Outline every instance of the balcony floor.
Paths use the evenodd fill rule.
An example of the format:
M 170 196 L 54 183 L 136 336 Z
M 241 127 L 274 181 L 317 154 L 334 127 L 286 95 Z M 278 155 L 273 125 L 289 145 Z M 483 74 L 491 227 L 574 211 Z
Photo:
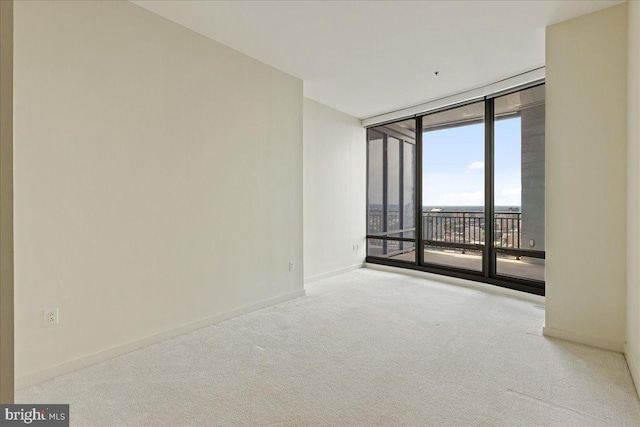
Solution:
M 481 271 L 482 267 L 482 255 L 449 251 L 444 251 L 424 250 L 424 259 L 426 263 L 466 269 L 476 271 Z M 525 259 L 520 260 L 505 258 L 497 258 L 497 272 L 501 275 L 544 281 L 545 266 L 537 260 Z M 415 259 L 415 251 L 410 251 L 405 253 L 389 257 L 389 259 L 409 261 L 414 263 Z

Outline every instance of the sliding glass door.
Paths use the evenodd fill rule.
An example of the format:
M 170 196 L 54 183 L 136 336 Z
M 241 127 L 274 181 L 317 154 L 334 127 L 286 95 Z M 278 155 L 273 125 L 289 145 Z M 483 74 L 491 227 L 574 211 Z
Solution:
M 369 128 L 367 132 L 368 155 L 367 262 L 410 268 L 485 282 L 544 295 L 544 84 L 423 115 L 410 119 Z

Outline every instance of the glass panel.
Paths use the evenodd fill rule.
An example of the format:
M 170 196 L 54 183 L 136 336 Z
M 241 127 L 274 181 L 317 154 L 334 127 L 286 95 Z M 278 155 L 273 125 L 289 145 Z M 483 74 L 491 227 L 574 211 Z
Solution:
M 526 257 L 519 257 L 503 254 L 496 254 L 496 272 L 500 275 L 522 278 L 539 281 L 545 281 L 545 260 L 543 259 Z
M 375 239 L 367 239 L 368 243 L 368 252 L 369 256 L 381 257 L 400 261 L 415 262 L 415 244 L 412 242 L 406 242 L 390 240 Z
M 424 263 L 467 269 L 475 271 L 483 271 L 483 251 L 475 249 L 471 250 L 458 247 L 437 246 L 437 242 L 445 242 L 451 244 L 484 244 L 485 239 L 484 206 L 484 149 L 485 129 L 484 123 L 485 105 L 483 101 L 429 115 L 423 117 L 423 175 L 423 200 L 422 213 L 423 239 L 433 243 L 425 246 Z
M 378 126 L 367 131 L 368 151 L 368 235 L 376 235 L 409 238 L 415 238 L 415 137 L 415 118 L 405 121 Z M 405 255 L 414 251 L 414 244 L 410 242 L 387 241 L 387 243 L 379 239 L 368 243 L 368 255 L 389 257 L 394 256 L 401 256 L 407 259 L 414 255 Z
M 454 248 L 448 248 L 429 245 L 425 246 L 424 255 L 424 262 L 428 264 L 434 264 L 443 266 L 459 268 L 476 271 L 482 271 L 483 264 L 482 260 L 483 254 L 481 250 L 474 250 Z
M 495 247 L 515 248 L 544 251 L 545 247 L 545 115 L 545 97 L 544 84 L 500 97 L 495 99 L 494 172 L 495 233 L 493 243 Z M 544 259 L 517 257 L 496 254 L 496 274 L 544 281 Z
M 495 136 L 494 140 L 495 172 L 495 192 L 494 196 L 496 223 L 494 244 L 497 246 L 539 250 L 543 251 L 545 247 L 545 203 L 545 160 L 544 153 L 545 131 L 545 100 L 544 85 L 499 97 L 495 101 Z
M 403 229 L 411 229 L 415 228 L 415 165 L 415 144 L 408 142 L 404 142 L 403 151 L 403 216 L 404 220 Z
M 387 204 L 388 208 L 387 231 L 400 230 L 401 226 L 399 205 L 400 199 L 400 141 L 396 137 L 389 136 L 387 140 L 387 177 L 388 181 L 387 188 Z
M 384 232 L 383 215 L 383 211 L 382 207 L 383 203 L 383 135 L 375 130 L 369 129 L 367 133 L 368 141 L 368 234 Z

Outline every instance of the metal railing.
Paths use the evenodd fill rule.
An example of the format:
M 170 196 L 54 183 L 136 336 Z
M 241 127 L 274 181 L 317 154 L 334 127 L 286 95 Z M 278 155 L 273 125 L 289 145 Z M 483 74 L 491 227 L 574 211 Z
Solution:
M 484 214 L 480 212 L 454 211 L 452 212 L 433 212 L 423 212 L 422 220 L 423 234 L 423 239 L 428 241 L 467 244 L 480 244 L 484 242 L 485 226 Z
M 485 224 L 484 211 L 425 211 L 422 215 L 423 240 L 432 242 L 435 246 L 439 242 L 468 245 L 484 244 L 485 238 Z M 521 246 L 522 212 L 496 212 L 494 216 L 494 246 L 498 247 L 519 249 Z M 400 220 L 400 211 L 388 210 L 387 215 L 387 227 L 384 227 L 383 209 L 370 208 L 368 214 L 368 234 L 385 236 L 410 237 L 404 233 L 414 231 L 414 228 L 399 230 Z M 404 224 L 413 224 L 413 215 L 405 212 Z
M 370 233 L 383 233 L 385 232 L 383 212 L 381 209 L 370 209 L 368 219 L 369 225 L 368 229 Z M 400 215 L 399 211 L 389 210 L 387 213 L 387 231 L 388 229 L 390 234 L 395 234 L 399 232 L 400 228 Z M 412 212 L 411 213 L 405 212 L 403 224 L 408 225 L 404 227 L 413 230 L 414 221 L 413 220 L 414 216 Z

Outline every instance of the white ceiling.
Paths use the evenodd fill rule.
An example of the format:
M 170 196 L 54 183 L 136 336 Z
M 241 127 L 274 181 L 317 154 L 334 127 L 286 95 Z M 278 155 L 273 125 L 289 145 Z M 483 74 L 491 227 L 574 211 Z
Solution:
M 304 96 L 359 118 L 364 118 L 414 105 L 482 86 L 544 65 L 545 26 L 624 2 L 622 1 L 317 1 L 160 1 L 136 0 L 136 4 L 276 68 L 304 80 Z

